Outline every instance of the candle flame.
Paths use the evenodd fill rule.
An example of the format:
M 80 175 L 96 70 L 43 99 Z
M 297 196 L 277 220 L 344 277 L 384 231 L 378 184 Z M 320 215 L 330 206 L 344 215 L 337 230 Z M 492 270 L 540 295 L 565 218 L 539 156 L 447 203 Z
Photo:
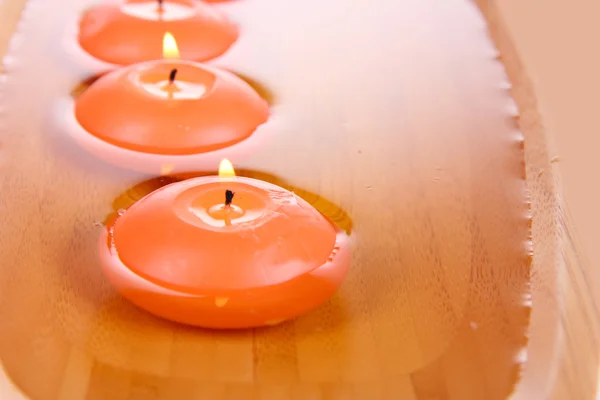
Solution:
M 166 32 L 163 39 L 163 58 L 168 59 L 179 59 L 180 55 L 177 43 L 174 37 L 170 32 Z
M 235 171 L 233 166 L 231 162 L 227 159 L 223 159 L 220 164 L 219 167 L 219 177 L 224 178 L 235 177 Z

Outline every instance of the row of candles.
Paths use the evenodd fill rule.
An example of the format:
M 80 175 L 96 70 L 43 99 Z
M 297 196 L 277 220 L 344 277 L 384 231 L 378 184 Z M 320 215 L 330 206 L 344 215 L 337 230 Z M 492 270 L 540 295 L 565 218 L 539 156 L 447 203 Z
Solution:
M 225 158 L 252 149 L 258 127 L 269 119 L 269 105 L 246 82 L 233 74 L 201 63 L 225 52 L 237 39 L 239 31 L 236 25 L 212 5 L 195 0 L 131 0 L 99 5 L 86 11 L 79 24 L 78 43 L 88 55 L 113 66 L 74 101 L 71 134 L 83 148 L 106 161 L 127 168 L 160 174 L 189 170 L 204 170 L 220 162 L 218 175 L 190 179 L 166 186 L 150 194 L 132 206 L 108 225 L 99 242 L 101 264 L 108 279 L 132 303 L 156 315 L 176 322 L 209 328 L 246 328 L 277 324 L 312 310 L 328 300 L 340 286 L 348 271 L 350 261 L 347 236 L 329 220 L 297 195 L 268 182 L 236 176 L 232 164 Z

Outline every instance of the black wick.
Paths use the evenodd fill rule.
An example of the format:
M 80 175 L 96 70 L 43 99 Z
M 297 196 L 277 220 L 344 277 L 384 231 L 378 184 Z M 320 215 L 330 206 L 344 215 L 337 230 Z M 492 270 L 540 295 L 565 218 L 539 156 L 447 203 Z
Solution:
M 226 190 L 225 195 L 225 206 L 230 206 L 234 197 L 234 192 L 233 192 L 230 190 Z
M 169 83 L 172 84 L 174 83 L 178 70 L 176 69 L 172 69 L 169 75 Z
M 161 9 L 163 8 L 163 0 L 158 0 L 158 4 L 160 10 Z

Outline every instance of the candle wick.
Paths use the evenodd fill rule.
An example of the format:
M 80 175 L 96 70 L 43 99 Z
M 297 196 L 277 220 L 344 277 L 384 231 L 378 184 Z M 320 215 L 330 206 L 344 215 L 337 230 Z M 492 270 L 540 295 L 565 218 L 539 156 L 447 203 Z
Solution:
M 160 11 L 164 10 L 163 9 L 163 0 L 158 0 L 158 6 Z
M 234 194 L 235 193 L 230 190 L 226 190 L 225 195 L 225 206 L 228 207 L 230 206 L 233 200 Z
M 169 83 L 172 84 L 174 83 L 178 70 L 176 69 L 172 69 L 169 75 Z

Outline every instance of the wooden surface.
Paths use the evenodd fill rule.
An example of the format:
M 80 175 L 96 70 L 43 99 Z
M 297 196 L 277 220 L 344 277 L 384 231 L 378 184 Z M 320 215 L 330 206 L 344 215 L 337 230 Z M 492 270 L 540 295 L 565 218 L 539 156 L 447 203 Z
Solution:
M 276 130 L 278 138 L 240 167 L 248 174 L 287 184 L 352 232 L 353 270 L 338 296 L 318 311 L 276 328 L 248 332 L 218 333 L 185 328 L 154 319 L 117 297 L 100 274 L 94 252 L 100 221 L 162 183 L 147 177 L 110 167 L 84 154 L 69 141 L 58 123 L 62 117 L 52 108 L 88 75 L 59 49 L 65 26 L 77 16 L 85 1 L 68 0 L 57 9 L 46 1 L 30 0 L 16 41 L 6 63 L 7 76 L 0 90 L 0 189 L 0 317 L 0 357 L 9 376 L 31 399 L 409 399 L 507 399 L 525 361 L 530 360 L 516 395 L 531 399 L 554 398 L 591 398 L 590 385 L 566 374 L 594 367 L 560 342 L 560 329 L 582 334 L 586 327 L 560 316 L 556 278 L 561 270 L 557 249 L 563 243 L 554 217 L 558 204 L 545 142 L 528 85 L 492 9 L 484 8 L 507 60 L 527 140 L 525 152 L 503 72 L 480 15 L 472 5 L 461 0 L 445 2 L 408 0 L 391 3 L 383 9 L 345 1 L 285 3 L 269 0 L 244 0 L 223 6 L 244 27 L 241 41 L 215 64 L 232 69 L 261 83 L 273 96 L 274 117 L 263 129 Z M 22 1 L 3 0 L 0 35 L 3 46 L 13 32 Z M 530 285 L 529 205 L 524 177 L 524 159 L 533 215 L 533 272 Z M 531 301 L 529 290 L 542 301 L 533 308 L 529 359 L 524 352 Z M 569 363 L 561 362 L 563 354 L 576 354 Z M 556 388 L 548 384 L 557 375 Z

